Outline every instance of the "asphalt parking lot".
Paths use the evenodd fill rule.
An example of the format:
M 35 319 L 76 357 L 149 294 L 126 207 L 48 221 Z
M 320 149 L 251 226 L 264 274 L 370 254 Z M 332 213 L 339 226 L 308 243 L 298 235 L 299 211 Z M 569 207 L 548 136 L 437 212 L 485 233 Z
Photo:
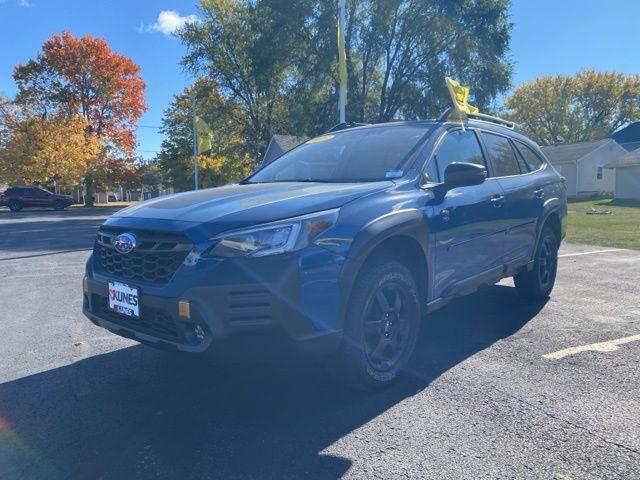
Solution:
M 180 478 L 286 479 L 377 478 L 473 479 L 518 478 L 572 480 L 640 477 L 640 252 L 563 244 L 555 293 L 546 304 L 522 304 L 508 280 L 458 301 L 431 316 L 423 327 L 417 352 L 403 380 L 390 389 L 368 395 L 337 386 L 316 363 L 296 357 L 277 362 L 244 363 L 215 368 L 198 365 L 118 337 L 92 325 L 81 313 L 81 279 L 96 229 L 109 211 L 72 209 L 65 212 L 25 211 L 16 214 L 0 211 L 0 479 L 115 479 Z

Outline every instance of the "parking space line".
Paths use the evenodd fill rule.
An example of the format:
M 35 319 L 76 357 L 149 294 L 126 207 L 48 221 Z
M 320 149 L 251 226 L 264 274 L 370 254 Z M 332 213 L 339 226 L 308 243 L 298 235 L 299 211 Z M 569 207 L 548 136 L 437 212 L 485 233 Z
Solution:
M 640 341 L 640 334 L 636 335 L 625 337 L 604 342 L 596 343 L 580 346 L 572 347 L 551 353 L 542 355 L 543 358 L 553 360 L 558 360 L 568 356 L 587 351 L 604 352 L 610 352 L 618 350 L 621 345 L 637 341 Z
M 624 251 L 624 249 L 609 249 L 605 250 L 602 250 L 586 252 L 582 252 L 565 254 L 558 255 L 558 258 L 586 255 L 604 253 L 613 252 Z

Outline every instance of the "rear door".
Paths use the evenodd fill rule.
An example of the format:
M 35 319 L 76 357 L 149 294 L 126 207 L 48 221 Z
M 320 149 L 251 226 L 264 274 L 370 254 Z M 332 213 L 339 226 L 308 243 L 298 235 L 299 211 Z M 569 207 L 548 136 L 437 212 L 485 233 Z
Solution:
M 34 192 L 37 189 L 31 188 L 26 187 L 17 189 L 17 199 L 21 202 L 23 206 L 28 207 L 37 206 L 37 199 Z
M 453 188 L 447 192 L 442 203 L 436 205 L 431 224 L 431 231 L 435 233 L 436 240 L 435 245 L 434 297 L 446 295 L 448 290 L 455 285 L 464 283 L 498 266 L 504 238 L 504 232 L 499 221 L 501 189 L 497 182 L 489 179 L 482 184 L 474 186 Z M 437 176 L 441 183 L 444 179 L 444 171 L 448 165 L 454 162 L 463 162 L 487 166 L 475 130 L 468 129 L 448 132 L 437 148 L 436 152 L 427 170 L 430 177 Z
M 39 188 L 27 188 L 27 194 L 28 202 L 30 206 L 48 206 L 50 199 L 50 194 L 47 192 Z
M 539 192 L 536 188 L 535 175 L 530 174 L 528 166 L 509 137 L 492 132 L 482 131 L 482 138 L 492 165 L 494 174 L 504 193 L 505 197 L 504 206 L 502 210 L 504 224 L 506 228 L 503 261 L 508 264 L 518 260 L 531 257 L 536 240 L 536 226 L 539 209 Z

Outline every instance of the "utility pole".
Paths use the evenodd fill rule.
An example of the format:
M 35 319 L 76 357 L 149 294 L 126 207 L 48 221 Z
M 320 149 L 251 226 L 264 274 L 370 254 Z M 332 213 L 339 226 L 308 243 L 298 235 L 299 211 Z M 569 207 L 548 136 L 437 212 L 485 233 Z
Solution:
M 195 86 L 195 82 L 191 92 L 192 102 L 192 111 L 193 133 L 193 150 L 194 172 L 194 178 L 195 190 L 199 190 L 198 171 L 198 143 L 196 121 L 196 103 Z
M 344 35 L 346 29 L 346 11 L 345 0 L 338 0 L 338 33 L 339 77 L 340 81 L 339 94 L 339 123 L 346 123 L 346 117 L 345 110 L 346 104 L 347 82 L 345 42 Z

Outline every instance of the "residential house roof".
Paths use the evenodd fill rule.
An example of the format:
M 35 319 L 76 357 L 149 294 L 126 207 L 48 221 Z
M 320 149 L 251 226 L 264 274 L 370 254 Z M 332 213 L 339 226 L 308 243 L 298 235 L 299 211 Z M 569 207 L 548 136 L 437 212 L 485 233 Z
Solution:
M 640 142 L 628 142 L 628 143 L 619 144 L 628 152 L 615 160 L 605 165 L 606 168 L 620 168 L 625 167 L 636 166 L 640 165 Z
M 301 137 L 286 135 L 274 135 L 270 141 L 261 164 L 263 166 L 267 165 L 284 154 L 306 141 L 305 137 Z
M 640 120 L 635 122 L 631 123 L 623 128 L 618 130 L 609 136 L 620 144 L 640 142 Z
M 542 147 L 542 149 L 552 165 L 569 164 L 573 164 L 583 157 L 604 145 L 612 141 L 611 139 L 603 139 L 594 141 L 564 144 Z
M 623 143 L 618 144 L 628 152 L 630 152 L 634 151 L 639 148 L 640 148 L 640 140 L 631 142 Z

